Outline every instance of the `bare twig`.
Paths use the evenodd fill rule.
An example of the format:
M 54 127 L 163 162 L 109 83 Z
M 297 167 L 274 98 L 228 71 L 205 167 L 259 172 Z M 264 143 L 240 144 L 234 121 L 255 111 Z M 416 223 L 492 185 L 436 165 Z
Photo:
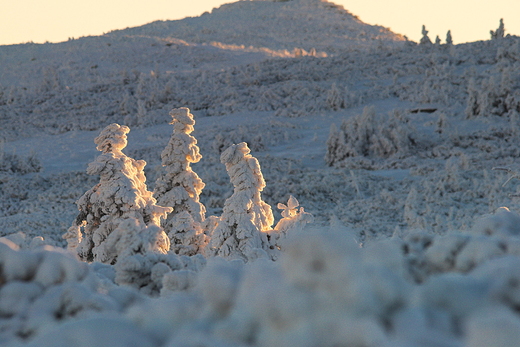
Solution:
M 504 171 L 510 174 L 510 175 L 506 181 L 502 184 L 502 188 L 503 187 L 512 180 L 515 179 L 520 179 L 520 172 L 506 167 L 493 167 L 492 170 L 500 171 Z M 512 197 L 520 197 L 520 193 L 516 193 L 514 194 L 510 194 L 507 196 Z

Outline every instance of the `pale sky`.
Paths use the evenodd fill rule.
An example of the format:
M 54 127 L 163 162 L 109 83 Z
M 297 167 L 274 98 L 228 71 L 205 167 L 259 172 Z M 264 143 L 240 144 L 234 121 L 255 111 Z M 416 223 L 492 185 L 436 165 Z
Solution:
M 30 42 L 40 43 L 65 41 L 70 37 L 78 38 L 82 36 L 99 35 L 112 30 L 142 25 L 157 20 L 170 20 L 179 19 L 189 16 L 197 16 L 213 8 L 232 1 L 214 0 L 45 0 L 0 0 L 0 45 Z M 422 24 L 426 25 L 431 41 L 435 40 L 437 34 L 444 43 L 447 31 L 451 30 L 454 42 L 459 43 L 490 39 L 489 31 L 498 28 L 500 18 L 504 18 L 506 34 L 520 35 L 520 0 L 396 0 L 338 0 L 332 1 L 343 6 L 367 24 L 376 24 L 388 27 L 395 32 L 405 35 L 415 42 L 420 41 Z

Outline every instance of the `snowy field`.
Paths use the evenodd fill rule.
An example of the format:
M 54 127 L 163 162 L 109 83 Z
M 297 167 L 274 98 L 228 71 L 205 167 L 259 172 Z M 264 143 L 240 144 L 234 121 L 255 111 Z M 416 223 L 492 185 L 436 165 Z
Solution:
M 0 346 L 59 346 L 260 346 L 449 347 L 518 346 L 520 335 L 520 175 L 518 137 L 520 133 L 520 37 L 506 34 L 498 22 L 489 40 L 458 45 L 425 38 L 418 45 L 385 28 L 367 25 L 339 6 L 320 0 L 244 1 L 225 5 L 197 18 L 160 22 L 55 44 L 0 46 Z

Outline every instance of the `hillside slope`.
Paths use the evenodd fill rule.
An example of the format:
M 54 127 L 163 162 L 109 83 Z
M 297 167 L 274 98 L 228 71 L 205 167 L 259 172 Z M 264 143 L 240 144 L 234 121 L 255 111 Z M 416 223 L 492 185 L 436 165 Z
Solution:
M 116 31 L 108 34 L 112 36 L 129 35 L 140 35 L 162 37 L 174 37 L 187 41 L 197 43 L 208 43 L 213 41 L 231 44 L 260 47 L 264 47 L 277 50 L 286 49 L 302 48 L 308 51 L 314 49 L 331 53 L 355 47 L 364 47 L 375 42 L 393 43 L 404 41 L 403 36 L 394 33 L 384 27 L 365 24 L 342 7 L 327 1 L 321 0 L 264 1 L 255 0 L 253 1 L 240 1 L 223 5 L 210 13 L 206 13 L 199 17 L 192 17 L 174 21 L 158 21 L 139 27 Z

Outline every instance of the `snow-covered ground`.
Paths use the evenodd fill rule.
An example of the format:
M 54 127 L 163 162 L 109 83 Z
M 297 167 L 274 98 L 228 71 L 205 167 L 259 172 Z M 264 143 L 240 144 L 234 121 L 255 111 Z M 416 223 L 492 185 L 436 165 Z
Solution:
M 331 3 L 315 0 L 245 1 L 226 5 L 200 17 L 143 26 L 57 44 L 0 46 L 0 237 L 0 341 L 0 345 L 67 346 L 515 346 L 520 339 L 520 225 L 518 185 L 520 90 L 520 37 L 510 36 L 460 45 L 414 44 L 383 28 L 369 26 Z M 139 159 L 147 162 L 144 172 L 149 192 L 164 173 L 160 155 L 172 137 L 170 110 L 188 106 L 196 122 L 192 133 L 203 159 L 191 161 L 191 169 L 206 183 L 199 200 L 206 209 L 206 222 L 191 224 L 200 254 L 188 256 L 173 250 L 164 255 L 145 242 L 136 249 L 121 250 L 121 243 L 140 240 L 138 230 L 153 238 L 160 232 L 149 225 L 120 223 L 112 249 L 121 257 L 111 264 L 81 262 L 62 236 L 79 221 L 77 201 L 86 192 L 117 184 L 86 172 L 117 158 L 139 172 Z M 94 140 L 111 122 L 129 126 L 128 145 L 111 160 L 101 157 Z M 260 251 L 219 252 L 219 242 L 229 236 L 224 226 L 238 219 L 238 238 L 250 246 L 258 241 Z M 95 214 L 93 202 L 79 207 Z M 245 141 L 253 160 L 243 146 L 228 147 Z M 258 229 L 243 226 L 248 217 Z M 272 207 L 274 223 L 270 219 L 265 203 Z M 236 179 L 239 171 L 252 181 Z M 265 233 L 255 242 L 255 230 Z M 98 221 L 110 230 L 111 226 L 102 218 Z M 262 169 L 258 175 L 255 158 Z

